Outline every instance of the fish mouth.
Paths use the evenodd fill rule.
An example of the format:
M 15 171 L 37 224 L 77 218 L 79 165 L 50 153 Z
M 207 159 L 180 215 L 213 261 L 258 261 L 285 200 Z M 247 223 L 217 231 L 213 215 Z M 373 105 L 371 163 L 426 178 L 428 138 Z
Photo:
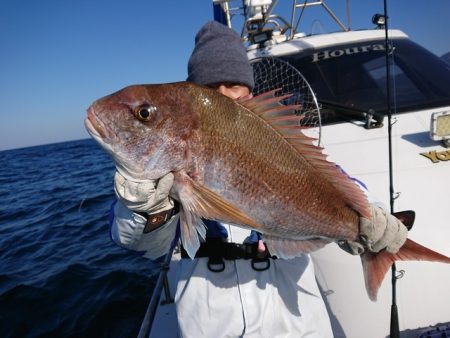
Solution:
M 96 128 L 89 118 L 88 116 L 84 121 L 85 128 L 92 137 L 97 140 L 98 139 L 102 139 L 103 137 L 97 130 Z
M 104 125 L 100 119 L 96 116 L 94 108 L 91 106 L 88 110 L 88 114 L 84 121 L 85 127 L 90 135 L 105 151 L 111 155 L 115 162 L 116 168 L 123 176 L 129 179 L 132 178 L 140 177 L 140 173 L 142 170 L 130 164 L 127 160 L 124 155 L 119 152 L 114 150 L 114 141 L 115 137 L 114 132 L 110 131 L 108 136 L 108 129 Z
M 109 153 L 113 153 L 112 145 L 107 134 L 107 131 L 102 122 L 95 115 L 93 107 L 88 108 L 88 115 L 84 121 L 85 127 L 88 132 L 93 139 L 103 148 Z
M 92 107 L 91 106 L 88 110 L 88 114 L 86 119 L 85 120 L 85 126 L 87 130 L 95 139 L 100 138 L 104 139 L 106 138 L 106 134 L 104 128 L 98 120 L 95 115 Z

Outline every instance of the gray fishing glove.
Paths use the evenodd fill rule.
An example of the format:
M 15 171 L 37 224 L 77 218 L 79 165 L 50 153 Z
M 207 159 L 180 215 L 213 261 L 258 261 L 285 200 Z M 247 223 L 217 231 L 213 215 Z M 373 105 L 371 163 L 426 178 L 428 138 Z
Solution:
M 408 230 L 401 221 L 381 208 L 371 205 L 371 209 L 372 215 L 371 219 L 360 218 L 360 234 L 361 242 L 344 241 L 339 243 L 340 247 L 351 254 L 358 255 L 362 254 L 366 250 L 373 252 L 378 252 L 384 249 L 391 253 L 397 253 L 406 241 Z
M 114 179 L 114 186 L 117 197 L 126 207 L 135 212 L 140 213 L 144 213 L 149 215 L 158 214 L 164 211 L 171 210 L 174 208 L 174 201 L 169 196 L 169 192 L 173 184 L 174 177 L 172 173 L 169 173 L 157 180 L 132 180 L 126 178 L 116 171 Z

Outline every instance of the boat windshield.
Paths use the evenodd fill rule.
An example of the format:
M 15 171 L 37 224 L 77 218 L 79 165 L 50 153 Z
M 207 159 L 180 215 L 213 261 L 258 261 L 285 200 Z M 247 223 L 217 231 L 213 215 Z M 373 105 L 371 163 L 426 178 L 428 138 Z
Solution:
M 313 50 L 281 57 L 301 71 L 313 89 L 322 108 L 322 124 L 334 123 L 355 115 L 370 111 L 379 116 L 387 114 L 386 95 L 386 77 L 384 45 L 384 40 L 361 43 L 356 43 Z M 450 66 L 435 55 L 412 41 L 405 38 L 392 40 L 393 52 L 393 64 L 391 68 L 392 104 L 392 112 L 398 113 L 442 106 L 450 105 Z

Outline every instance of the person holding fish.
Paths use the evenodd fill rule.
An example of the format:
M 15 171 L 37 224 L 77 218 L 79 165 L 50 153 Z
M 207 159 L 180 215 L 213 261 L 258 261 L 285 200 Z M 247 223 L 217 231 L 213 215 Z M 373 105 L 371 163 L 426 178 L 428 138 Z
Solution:
M 336 242 L 348 252 L 359 255 L 384 250 L 394 255 L 406 243 L 407 229 L 398 219 L 386 212 L 373 199 L 368 202 L 364 191 L 338 169 L 328 168 L 347 189 L 344 193 L 355 197 L 356 203 L 331 210 L 336 213 L 348 214 L 354 224 L 353 230 L 331 236 L 331 229 L 341 229 L 332 219 L 329 228 L 320 232 L 303 231 L 294 241 L 287 236 L 281 239 L 276 235 L 283 232 L 290 216 L 295 211 L 282 205 L 283 200 L 270 198 L 246 209 L 243 201 L 232 205 L 220 197 L 226 195 L 233 185 L 225 187 L 218 180 L 209 182 L 208 171 L 198 181 L 210 186 L 208 189 L 195 184 L 190 188 L 194 191 L 190 196 L 182 190 L 174 193 L 181 181 L 174 170 L 162 173 L 159 179 L 149 179 L 134 175 L 131 167 L 116 160 L 115 191 L 118 199 L 112 210 L 111 234 L 114 241 L 122 247 L 143 253 L 144 257 L 155 260 L 163 256 L 173 249 L 181 234 L 183 246 L 179 277 L 175 299 L 181 337 L 333 337 L 330 320 L 315 278 L 314 266 L 308 253 L 332 241 Z M 234 31 L 217 22 L 208 22 L 197 32 L 194 49 L 188 63 L 188 82 L 208 87 L 246 107 L 258 107 L 266 102 L 264 97 L 258 102 L 250 96 L 254 85 L 253 72 L 240 38 Z M 219 99 L 216 114 L 221 114 L 220 108 L 231 104 L 229 99 L 205 90 L 197 99 L 204 107 Z M 144 123 L 160 108 L 147 103 L 135 109 L 136 118 Z M 226 169 L 226 160 L 214 160 L 210 171 Z M 266 231 L 268 221 L 276 211 L 273 222 L 280 226 L 275 232 Z M 272 179 L 264 181 L 273 183 L 271 191 L 283 191 L 288 188 Z M 159 154 L 154 161 L 164 161 L 164 154 Z M 257 192 L 252 198 L 259 201 L 262 193 Z M 259 171 L 256 167 L 246 167 L 246 171 Z M 254 189 L 246 177 L 247 189 Z M 187 105 L 182 107 L 187 112 L 192 108 Z M 231 171 L 244 169 L 237 165 Z M 190 182 L 193 175 L 183 178 Z M 256 141 L 262 145 L 264 137 Z M 319 226 L 327 221 L 320 219 Z M 246 225 L 242 228 L 231 224 Z M 304 145 L 296 145 L 298 150 Z M 273 204 L 277 211 L 271 210 Z

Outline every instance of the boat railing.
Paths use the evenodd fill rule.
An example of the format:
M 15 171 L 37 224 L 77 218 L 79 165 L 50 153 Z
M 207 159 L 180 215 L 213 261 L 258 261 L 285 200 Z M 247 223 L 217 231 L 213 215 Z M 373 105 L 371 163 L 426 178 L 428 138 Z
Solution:
M 279 0 L 242 0 L 242 6 L 238 7 L 231 7 L 228 3 L 236 0 L 213 0 L 213 4 L 220 5 L 226 19 L 226 24 L 231 27 L 231 19 L 236 16 L 243 16 L 244 20 L 241 35 L 245 41 L 249 41 L 253 43 L 265 33 L 272 32 L 278 32 L 273 36 L 284 35 L 286 39 L 293 39 L 297 34 L 305 12 L 306 8 L 315 7 L 320 7 L 324 9 L 327 14 L 339 27 L 343 31 L 347 31 L 351 30 L 351 23 L 349 5 L 349 0 L 345 0 L 346 8 L 347 24 L 340 20 L 333 10 L 325 3 L 325 0 L 293 0 L 290 12 L 290 19 L 284 19 L 282 15 L 275 14 L 275 9 L 279 3 Z
M 305 0 L 303 1 L 294 0 L 291 21 L 291 27 L 293 27 L 291 30 L 291 39 L 294 38 L 297 28 L 300 24 L 304 11 L 307 7 L 316 6 L 321 6 L 338 26 L 339 26 L 342 31 L 350 31 L 350 23 L 349 0 L 346 0 L 346 5 L 347 19 L 348 23 L 347 26 L 343 23 L 333 11 L 325 2 L 324 0 L 312 1 Z M 294 21 L 296 17 L 296 9 L 298 8 L 302 9 L 297 22 L 294 26 Z
M 152 295 L 143 320 L 138 334 L 138 338 L 143 338 L 148 337 L 151 330 L 161 295 L 163 290 L 165 298 L 161 302 L 161 304 L 170 304 L 174 302 L 174 300 L 170 292 L 170 290 L 167 273 L 168 273 L 173 252 L 171 250 L 165 257 L 162 263 L 160 263 L 160 270 L 155 287 L 153 291 Z

